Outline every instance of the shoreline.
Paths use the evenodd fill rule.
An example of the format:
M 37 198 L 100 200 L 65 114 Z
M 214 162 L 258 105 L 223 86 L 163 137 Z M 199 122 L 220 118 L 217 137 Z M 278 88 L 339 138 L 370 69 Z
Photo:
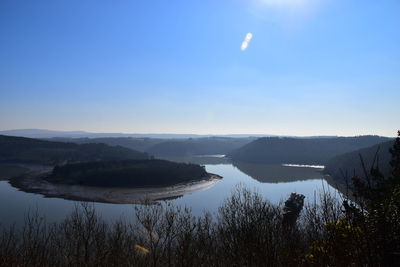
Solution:
M 54 167 L 50 165 L 32 164 L 28 163 L 8 162 L 1 162 L 0 165 L 0 171 L 4 171 L 3 167 L 4 168 L 12 169 L 11 173 L 9 172 L 5 174 L 4 173 L 0 173 L 0 180 L 7 181 L 13 178 L 25 175 L 32 174 L 37 174 L 46 173 L 50 172 L 53 168 Z
M 13 178 L 8 181 L 10 185 L 21 191 L 31 193 L 40 194 L 47 198 L 61 198 L 69 200 L 107 203 L 118 204 L 153 204 L 160 200 L 173 199 L 198 191 L 205 190 L 211 187 L 222 179 L 220 175 L 211 174 L 203 179 L 187 183 L 161 187 L 133 187 L 129 188 L 121 187 L 109 187 L 87 186 L 76 185 L 54 184 L 42 179 L 44 172 L 37 175 L 27 175 L 23 177 Z

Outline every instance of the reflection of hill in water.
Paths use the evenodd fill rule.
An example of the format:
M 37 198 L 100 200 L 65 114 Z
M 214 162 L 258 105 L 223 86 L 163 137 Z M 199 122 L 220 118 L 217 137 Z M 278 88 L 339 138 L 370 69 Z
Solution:
M 166 201 L 175 200 L 183 197 L 183 195 L 177 195 L 177 196 L 163 197 L 165 198 L 155 199 L 161 201 Z
M 216 157 L 210 156 L 204 155 L 206 156 L 196 156 L 176 157 L 159 157 L 163 159 L 177 162 L 190 163 L 202 165 L 212 165 L 225 164 L 229 164 L 231 163 L 228 158 L 222 157 Z
M 263 164 L 259 164 L 239 162 L 232 162 L 233 166 L 237 167 L 240 171 L 263 183 L 269 183 L 292 182 L 301 180 L 318 179 L 323 178 L 323 174 L 320 171 L 320 169 L 312 168 L 296 167 L 292 167 L 277 165 Z

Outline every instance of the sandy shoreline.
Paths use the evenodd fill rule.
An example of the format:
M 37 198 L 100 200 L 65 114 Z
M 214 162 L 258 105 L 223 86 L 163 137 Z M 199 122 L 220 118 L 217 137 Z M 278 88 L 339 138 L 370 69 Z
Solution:
M 46 197 L 61 198 L 70 200 L 122 204 L 136 204 L 153 203 L 158 200 L 171 199 L 179 197 L 196 191 L 205 190 L 211 187 L 215 184 L 220 181 L 222 177 L 211 173 L 210 176 L 203 179 L 203 180 L 163 187 L 141 188 L 104 187 L 69 185 L 56 184 L 50 183 L 40 178 L 42 176 L 35 176 L 31 175 L 10 180 L 9 183 L 20 190 L 26 192 L 42 194 Z

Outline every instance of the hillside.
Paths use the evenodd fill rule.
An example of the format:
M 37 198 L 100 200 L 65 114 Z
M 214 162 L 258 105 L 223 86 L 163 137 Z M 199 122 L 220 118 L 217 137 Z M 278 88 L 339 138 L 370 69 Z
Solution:
M 375 155 L 379 156 L 378 157 L 378 161 L 376 163 L 383 174 L 386 175 L 390 174 L 391 168 L 389 163 L 391 159 L 391 155 L 388 149 L 392 148 L 394 141 L 388 141 L 370 147 L 347 153 L 337 156 L 332 159 L 327 163 L 325 168 L 323 172 L 330 175 L 337 181 L 343 183 L 346 177 L 350 180 L 355 174 L 359 177 L 364 177 L 364 173 L 361 161 L 360 156 L 362 157 L 366 167 L 367 171 L 369 171 L 374 161 Z
M 107 138 L 55 138 L 47 139 L 52 141 L 71 142 L 80 144 L 89 143 L 104 143 L 110 145 L 117 145 L 144 152 L 146 152 L 152 155 L 160 157 L 177 157 L 201 155 L 226 154 L 254 140 L 254 137 L 239 138 L 223 137 L 190 138 L 184 139 L 168 139 L 121 137 L 121 138 L 109 137 Z
M 231 159 L 235 161 L 239 161 L 257 163 L 280 164 L 284 163 L 299 164 L 313 164 L 324 165 L 332 158 L 338 155 L 357 150 L 390 140 L 390 138 L 375 136 L 359 136 L 357 137 L 346 137 L 324 138 L 278 138 L 274 137 L 268 138 L 260 138 L 228 154 Z
M 92 138 L 70 138 L 57 137 L 53 138 L 46 139 L 52 141 L 63 142 L 67 142 L 81 144 L 102 143 L 113 146 L 120 146 L 139 151 L 145 152 L 153 146 L 166 141 L 165 139 L 149 138 L 124 137 L 114 137 Z
M 136 159 L 148 159 L 148 154 L 117 146 L 114 147 L 103 144 L 77 144 L 61 142 L 53 142 L 29 138 L 6 136 L 0 135 L 0 162 L 45 164 L 46 165 L 52 165 L 67 162 L 93 161 L 102 160 L 113 160 Z
M 156 156 L 166 157 L 169 156 L 179 156 L 202 155 L 226 154 L 254 140 L 254 138 L 236 138 L 214 137 L 208 138 L 202 138 L 178 140 L 170 140 L 156 144 L 145 151 Z
M 162 160 L 128 160 L 124 161 L 90 162 L 83 163 L 69 164 L 62 166 L 56 166 L 51 174 L 44 179 L 50 182 L 55 183 L 92 186 L 115 187 L 152 187 L 165 186 L 205 179 L 210 176 L 202 166 L 193 164 L 178 163 Z

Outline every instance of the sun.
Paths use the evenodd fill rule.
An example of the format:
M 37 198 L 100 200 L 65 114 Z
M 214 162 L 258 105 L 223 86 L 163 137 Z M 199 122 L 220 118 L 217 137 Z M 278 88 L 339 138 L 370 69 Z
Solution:
M 273 6 L 299 6 L 303 5 L 306 1 L 307 0 L 257 0 L 263 4 L 265 4 Z

